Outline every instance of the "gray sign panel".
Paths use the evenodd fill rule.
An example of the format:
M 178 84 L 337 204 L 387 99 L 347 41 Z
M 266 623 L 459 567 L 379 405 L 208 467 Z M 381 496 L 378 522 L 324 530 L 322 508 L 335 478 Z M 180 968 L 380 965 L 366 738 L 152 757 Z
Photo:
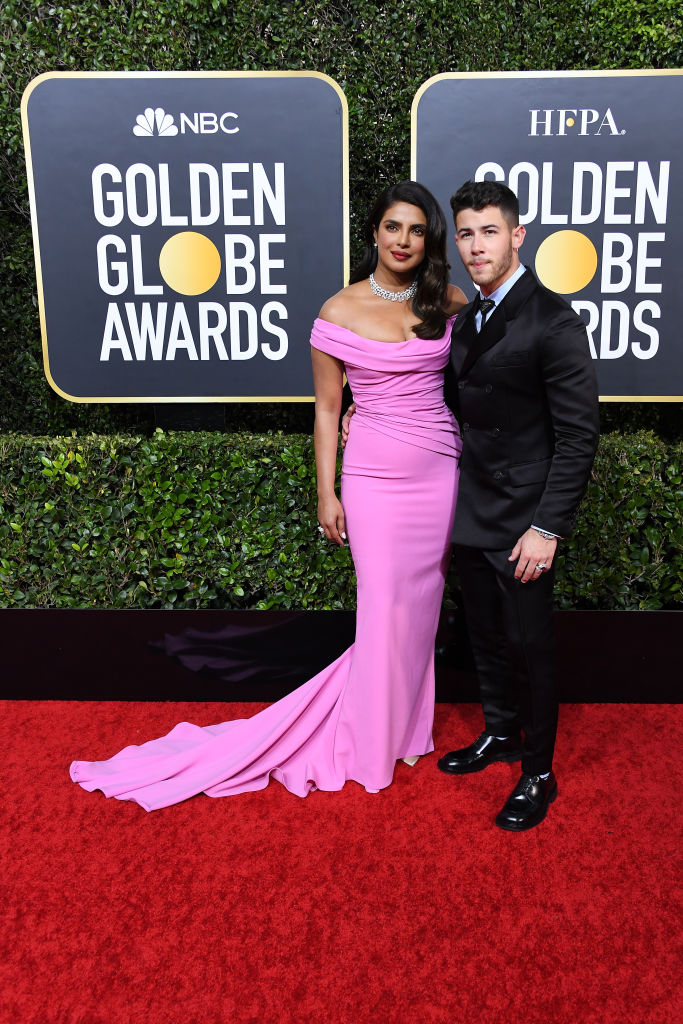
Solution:
M 490 178 L 506 182 L 520 197 L 521 218 L 527 232 L 520 256 L 546 286 L 564 295 L 586 322 L 603 400 L 680 400 L 683 395 L 683 203 L 681 199 L 683 80 L 682 71 L 629 71 L 623 72 L 557 72 L 443 74 L 426 82 L 413 103 L 413 176 L 433 191 L 450 217 L 449 198 L 464 180 Z M 450 259 L 454 279 L 470 295 L 474 289 L 465 274 L 453 242 Z
M 75 401 L 228 401 L 309 400 L 312 395 L 309 336 L 311 324 L 324 300 L 344 285 L 348 269 L 347 108 L 343 93 L 331 79 L 313 72 L 212 72 L 208 73 L 57 73 L 40 76 L 27 88 L 22 106 L 31 195 L 46 376 L 57 393 Z

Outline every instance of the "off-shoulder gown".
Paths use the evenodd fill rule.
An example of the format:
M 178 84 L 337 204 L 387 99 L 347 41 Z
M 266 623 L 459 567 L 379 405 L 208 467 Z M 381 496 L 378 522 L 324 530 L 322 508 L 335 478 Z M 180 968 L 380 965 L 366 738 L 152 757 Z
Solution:
M 127 747 L 106 761 L 74 761 L 70 777 L 88 791 L 99 789 L 108 797 L 135 801 L 146 810 L 162 808 L 200 793 L 216 797 L 263 789 L 272 775 L 294 794 L 305 797 L 311 790 L 337 791 L 351 779 L 373 792 L 391 784 L 396 761 L 433 751 L 434 670 L 433 653 L 457 491 L 460 444 L 456 423 L 443 401 L 443 370 L 448 360 L 452 319 L 438 340 L 411 339 L 390 344 L 366 338 L 318 318 L 311 336 L 311 345 L 343 361 L 357 407 L 343 459 L 341 495 L 358 584 L 355 643 L 332 664 L 279 701 L 251 717 L 201 728 L 183 721 L 164 737 Z

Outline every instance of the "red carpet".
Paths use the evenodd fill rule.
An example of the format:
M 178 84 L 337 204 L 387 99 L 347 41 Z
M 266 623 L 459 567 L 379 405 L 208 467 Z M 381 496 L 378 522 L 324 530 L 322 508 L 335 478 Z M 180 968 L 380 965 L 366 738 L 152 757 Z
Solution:
M 562 707 L 556 764 L 560 795 L 542 826 L 520 835 L 501 832 L 491 822 L 517 778 L 517 766 L 497 765 L 476 776 L 457 780 L 438 773 L 434 754 L 410 768 L 399 764 L 393 787 L 373 797 L 351 782 L 338 794 L 314 793 L 301 801 L 273 782 L 265 792 L 217 800 L 201 797 L 149 815 L 137 806 L 86 793 L 68 780 L 68 764 L 75 757 L 109 756 L 122 746 L 161 734 L 184 717 L 202 724 L 256 712 L 257 705 L 2 702 L 1 842 L 3 867 L 0 990 L 2 1024 L 269 1024 L 284 1022 L 335 1024 L 673 1024 L 683 1019 L 680 989 L 680 806 L 683 709 L 659 705 L 579 705 Z M 479 728 L 479 709 L 472 706 L 439 705 L 435 737 L 438 753 L 466 743 Z

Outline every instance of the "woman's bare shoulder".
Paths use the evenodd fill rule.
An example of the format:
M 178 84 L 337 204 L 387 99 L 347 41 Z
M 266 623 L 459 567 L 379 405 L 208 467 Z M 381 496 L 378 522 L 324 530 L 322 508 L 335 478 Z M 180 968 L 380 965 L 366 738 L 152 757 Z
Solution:
M 357 301 L 367 288 L 367 282 L 361 281 L 344 288 L 328 299 L 323 305 L 319 314 L 320 318 L 341 327 L 348 327 L 348 321 L 353 312 Z
M 449 284 L 447 289 L 446 312 L 449 316 L 452 316 L 465 306 L 469 301 L 463 291 L 455 285 Z

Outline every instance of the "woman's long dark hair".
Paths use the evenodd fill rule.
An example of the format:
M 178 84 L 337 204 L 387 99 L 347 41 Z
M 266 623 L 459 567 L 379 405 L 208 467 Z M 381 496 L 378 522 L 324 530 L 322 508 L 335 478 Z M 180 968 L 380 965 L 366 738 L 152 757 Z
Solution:
M 422 185 L 413 181 L 403 181 L 389 187 L 379 196 L 364 225 L 363 232 L 365 248 L 362 258 L 351 273 L 350 284 L 366 279 L 375 270 L 378 260 L 378 252 L 374 242 L 374 230 L 378 228 L 387 210 L 396 203 L 403 202 L 419 207 L 427 219 L 425 235 L 425 256 L 417 271 L 416 277 L 418 285 L 412 304 L 413 311 L 420 321 L 413 329 L 419 338 L 434 339 L 443 336 L 446 328 L 446 305 L 449 266 L 447 262 L 446 247 L 447 228 L 444 215 L 434 196 Z

